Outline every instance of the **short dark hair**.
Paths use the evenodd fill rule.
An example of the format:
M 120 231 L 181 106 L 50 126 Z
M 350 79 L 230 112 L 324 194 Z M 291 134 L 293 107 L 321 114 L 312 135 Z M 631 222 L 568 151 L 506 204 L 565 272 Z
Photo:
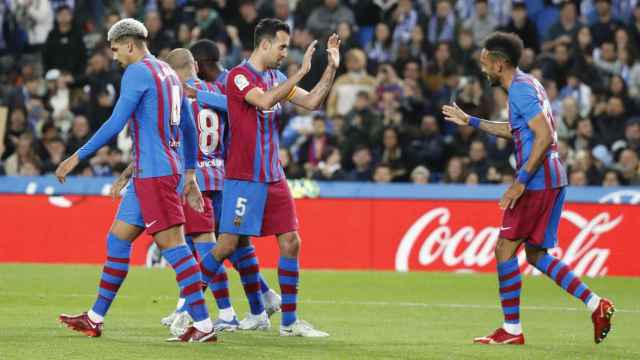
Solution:
M 517 67 L 521 57 L 524 47 L 523 42 L 517 34 L 513 33 L 495 32 L 489 35 L 485 41 L 484 47 L 491 55 L 503 58 L 513 67 Z
M 289 25 L 282 21 L 278 19 L 272 18 L 263 18 L 256 26 L 254 32 L 254 48 L 258 48 L 260 43 L 264 38 L 273 39 L 276 35 L 278 31 L 283 31 L 290 35 L 290 30 Z
M 193 56 L 195 61 L 200 64 L 209 63 L 218 63 L 220 56 L 219 50 L 215 42 L 211 40 L 207 39 L 201 39 L 192 44 L 189 49 Z

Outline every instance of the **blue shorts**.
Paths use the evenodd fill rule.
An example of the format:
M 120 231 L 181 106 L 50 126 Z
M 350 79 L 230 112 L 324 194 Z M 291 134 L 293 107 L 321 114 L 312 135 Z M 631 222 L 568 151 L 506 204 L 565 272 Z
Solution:
M 128 224 L 144 228 L 145 226 L 140 207 L 139 201 L 136 195 L 134 182 L 130 179 L 124 190 L 124 195 L 121 200 L 116 216 L 116 220 L 122 221 Z
M 225 179 L 222 194 L 222 214 L 220 224 L 220 233 L 225 233 L 249 236 L 258 236 L 277 235 L 297 230 L 298 224 L 294 202 L 286 180 L 285 179 L 272 183 L 264 183 L 241 180 Z
M 218 235 L 220 224 L 222 208 L 222 190 L 216 190 L 208 192 L 208 193 L 212 202 L 213 210 L 213 214 L 215 222 L 215 230 L 216 236 Z

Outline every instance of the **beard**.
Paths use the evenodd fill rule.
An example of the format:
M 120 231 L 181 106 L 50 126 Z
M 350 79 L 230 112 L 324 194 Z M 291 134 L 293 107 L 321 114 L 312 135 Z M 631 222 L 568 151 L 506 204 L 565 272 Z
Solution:
M 492 87 L 496 87 L 501 85 L 499 77 L 495 76 L 491 76 L 487 75 L 488 79 Z

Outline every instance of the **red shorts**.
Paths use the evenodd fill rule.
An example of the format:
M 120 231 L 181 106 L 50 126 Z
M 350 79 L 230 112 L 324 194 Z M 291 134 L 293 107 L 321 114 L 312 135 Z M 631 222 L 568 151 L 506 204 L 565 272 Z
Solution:
M 269 183 L 264 211 L 261 233 L 262 236 L 282 234 L 298 230 L 298 221 L 293 198 L 286 179 L 282 179 L 274 183 Z
M 528 244 L 543 248 L 554 248 L 557 244 L 557 232 L 565 196 L 565 188 L 537 190 L 526 190 L 516 204 L 513 209 L 508 209 L 504 211 L 503 220 L 499 237 L 511 240 L 517 240 L 524 239 Z
M 203 191 L 204 208 L 204 212 L 199 212 L 194 209 L 187 203 L 183 203 L 183 209 L 186 221 L 184 231 L 186 235 L 192 235 L 215 232 L 215 224 L 213 218 L 213 212 L 212 201 L 210 195 Z
M 147 233 L 151 235 L 176 225 L 185 224 L 185 219 L 182 204 L 178 191 L 178 186 L 181 175 L 173 175 L 149 178 L 134 178 L 135 193 L 139 201 L 141 214 L 145 224 Z

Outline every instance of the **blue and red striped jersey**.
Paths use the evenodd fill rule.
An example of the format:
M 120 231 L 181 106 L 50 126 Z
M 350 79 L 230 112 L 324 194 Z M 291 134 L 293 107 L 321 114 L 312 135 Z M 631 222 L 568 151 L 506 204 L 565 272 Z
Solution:
M 196 177 L 201 191 L 213 191 L 222 190 L 225 173 L 224 162 L 227 144 L 227 105 L 223 82 L 209 83 L 196 78 L 187 80 L 187 84 L 197 89 L 198 93 L 197 101 L 190 100 L 196 127 L 197 145 Z M 226 82 L 226 71 L 219 78 Z M 211 100 L 210 94 L 214 94 L 215 98 Z
M 285 81 L 286 77 L 282 72 L 275 70 L 257 71 L 247 60 L 231 70 L 227 78 L 227 95 L 230 136 L 228 152 L 226 160 L 226 178 L 270 183 L 279 181 L 285 177 L 279 158 L 279 120 L 282 110 L 279 103 L 269 110 L 263 111 L 245 101 L 245 96 L 251 89 L 258 87 L 265 91 Z
M 516 164 L 517 170 L 521 169 L 530 157 L 533 146 L 535 135 L 528 125 L 533 118 L 542 112 L 553 135 L 553 141 L 547 150 L 542 164 L 531 177 L 530 181 L 527 185 L 527 189 L 534 190 L 557 188 L 568 185 L 566 172 L 558 154 L 557 143 L 556 121 L 553 116 L 550 103 L 547 97 L 545 89 L 535 77 L 518 70 L 515 75 L 508 91 L 509 121 L 515 145 Z
M 188 101 L 183 95 L 182 85 L 177 75 L 169 65 L 148 54 L 141 61 L 128 65 L 124 73 L 121 84 L 121 93 L 111 116 L 96 133 L 78 152 L 80 159 L 84 159 L 95 152 L 117 134 L 128 122 L 133 139 L 133 161 L 135 168 L 134 177 L 145 178 L 181 174 L 185 168 L 192 170 L 195 166 L 195 151 L 185 151 L 185 165 L 180 162 L 179 149 L 181 128 L 186 144 L 190 149 L 195 141 L 195 132 Z

